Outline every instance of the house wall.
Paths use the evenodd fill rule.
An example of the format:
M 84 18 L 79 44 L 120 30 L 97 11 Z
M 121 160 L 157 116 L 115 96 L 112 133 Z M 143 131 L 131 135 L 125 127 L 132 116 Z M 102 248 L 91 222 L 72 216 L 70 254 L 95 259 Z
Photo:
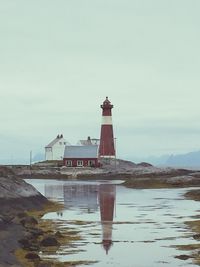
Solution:
M 93 160 L 94 162 L 94 166 L 92 167 L 99 167 L 100 165 L 97 158 L 76 158 L 78 159 L 70 158 L 64 158 L 63 161 L 64 166 L 67 166 L 67 161 L 70 160 L 72 161 L 72 166 L 70 167 L 80 167 L 82 166 L 77 166 L 77 162 L 79 161 L 83 161 L 83 166 L 81 167 L 89 167 L 88 165 L 88 161 Z
M 47 147 L 45 149 L 45 159 L 48 160 L 62 160 L 64 155 L 65 146 L 66 144 L 66 140 L 64 138 L 60 138 L 51 148 Z
M 52 149 L 51 147 L 45 147 L 45 160 L 53 160 L 53 156 Z

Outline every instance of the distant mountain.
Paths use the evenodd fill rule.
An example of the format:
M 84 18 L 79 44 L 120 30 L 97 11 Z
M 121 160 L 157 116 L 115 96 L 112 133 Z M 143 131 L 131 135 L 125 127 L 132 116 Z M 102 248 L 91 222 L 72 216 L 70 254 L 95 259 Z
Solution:
M 172 155 L 169 157 L 165 164 L 165 165 L 175 167 L 199 167 L 200 169 L 200 151 L 194 151 L 196 152 L 191 152 L 186 154 Z
M 164 155 L 156 157 L 157 156 L 152 156 L 140 159 L 140 161 L 144 161 L 152 164 L 156 166 L 164 166 L 182 168 L 193 168 L 200 169 L 200 151 L 193 151 L 195 152 L 190 152 L 185 154 L 169 155 Z
M 170 156 L 169 154 L 165 154 L 167 155 L 155 156 L 150 156 L 145 158 L 141 158 L 137 160 L 136 161 L 136 162 L 140 162 L 142 161 L 147 162 L 153 165 L 158 166 L 163 166 L 161 165 L 165 166 L 166 163 Z

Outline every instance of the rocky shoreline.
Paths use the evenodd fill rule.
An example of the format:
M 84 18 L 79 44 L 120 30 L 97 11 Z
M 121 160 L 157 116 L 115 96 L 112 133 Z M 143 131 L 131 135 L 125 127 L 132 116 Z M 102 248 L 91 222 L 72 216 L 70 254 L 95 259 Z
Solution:
M 187 187 L 196 187 L 200 186 L 200 172 L 182 169 L 163 168 L 157 168 L 146 163 L 138 164 L 119 160 L 110 165 L 100 169 L 87 168 L 89 169 L 69 169 L 65 167 L 45 166 L 22 166 L 0 167 L 0 241 L 0 267 L 20 267 L 24 266 L 33 267 L 73 266 L 73 264 L 67 263 L 63 264 L 52 262 L 47 262 L 40 260 L 38 253 L 41 249 L 41 244 L 42 240 L 49 236 L 56 242 L 60 244 L 67 241 L 63 238 L 63 234 L 52 231 L 53 226 L 41 225 L 41 215 L 50 210 L 55 211 L 57 207 L 53 205 L 43 196 L 30 185 L 25 182 L 22 178 L 61 179 L 120 179 L 125 181 L 123 185 L 133 188 L 154 188 Z M 198 191 L 193 191 L 186 196 L 196 200 L 200 200 Z M 196 233 L 200 235 L 200 221 L 195 221 L 195 228 L 191 225 Z M 69 239 L 77 238 L 66 233 L 64 235 Z M 29 210 L 35 210 L 31 214 Z M 48 227 L 48 231 L 44 230 Z M 196 255 L 197 262 L 198 255 Z
M 21 266 L 16 257 L 14 252 L 19 246 L 19 241 L 26 233 L 25 229 L 20 221 L 20 214 L 28 210 L 35 209 L 42 209 L 48 202 L 48 200 L 38 192 L 30 185 L 26 183 L 22 180 L 15 177 L 13 171 L 4 167 L 0 167 L 0 231 L 0 266 L 4 267 L 11 266 Z
M 136 188 L 151 188 L 174 187 L 183 187 L 200 186 L 200 171 L 189 170 L 187 169 L 163 168 L 159 168 L 146 163 L 135 164 L 135 163 L 128 161 L 122 160 L 116 159 L 118 160 L 112 160 L 109 164 L 105 164 L 100 168 L 75 168 L 59 167 L 55 165 L 44 163 L 35 164 L 31 166 L 10 166 L 16 177 L 24 179 L 28 178 L 35 179 L 80 179 L 93 180 L 97 179 L 116 180 L 124 180 L 126 186 Z
M 200 265 L 200 243 L 195 244 L 191 243 L 192 244 L 188 244 L 176 246 L 176 249 L 180 250 L 185 253 L 175 257 L 181 260 L 185 260 L 192 259 L 193 263 L 197 265 Z M 192 233 L 191 238 L 195 240 L 200 241 L 200 223 L 199 216 L 198 213 L 195 217 L 194 215 L 194 220 L 190 221 L 186 221 L 184 222 L 187 228 L 191 230 Z M 196 190 L 191 190 L 186 193 L 185 193 L 184 197 L 187 199 L 193 200 L 196 201 L 200 201 L 200 189 L 194 189 Z
M 57 251 L 58 247 L 64 244 L 69 243 L 79 238 L 78 234 L 67 229 L 63 229 L 63 232 L 57 231 L 58 227 L 52 222 L 41 219 L 45 213 L 62 209 L 62 205 L 60 204 L 48 201 L 45 197 L 40 194 L 35 188 L 18 177 L 15 174 L 11 169 L 4 167 L 0 167 L 0 249 L 0 267 L 69 267 L 84 264 L 89 264 L 93 262 L 73 261 L 75 262 L 57 262 L 53 260 L 44 260 L 40 258 L 39 253 L 41 251 Z

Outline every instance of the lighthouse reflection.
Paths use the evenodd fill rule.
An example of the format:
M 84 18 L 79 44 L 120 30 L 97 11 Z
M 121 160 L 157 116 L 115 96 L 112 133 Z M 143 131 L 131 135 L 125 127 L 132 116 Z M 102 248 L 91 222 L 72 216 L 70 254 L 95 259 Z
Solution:
M 114 210 L 116 194 L 116 186 L 112 184 L 103 184 L 99 186 L 99 198 L 100 210 L 102 229 L 102 243 L 107 255 L 109 250 L 112 245 L 112 229 Z
M 112 245 L 112 229 L 115 205 L 116 197 L 116 184 L 79 184 L 73 183 L 71 184 L 63 184 L 55 186 L 53 185 L 45 185 L 45 197 L 52 199 L 59 199 L 64 201 L 65 209 L 73 209 L 78 210 L 82 214 L 86 214 L 96 213 L 100 211 L 100 217 L 102 233 L 102 245 L 107 255 Z M 56 214 L 60 217 L 62 217 L 62 213 Z

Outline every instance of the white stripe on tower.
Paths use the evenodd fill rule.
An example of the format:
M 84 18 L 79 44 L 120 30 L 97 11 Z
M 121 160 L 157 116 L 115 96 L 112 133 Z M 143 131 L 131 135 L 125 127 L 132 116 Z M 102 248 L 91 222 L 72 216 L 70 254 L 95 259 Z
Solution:
M 112 116 L 102 116 L 102 125 L 112 125 Z

